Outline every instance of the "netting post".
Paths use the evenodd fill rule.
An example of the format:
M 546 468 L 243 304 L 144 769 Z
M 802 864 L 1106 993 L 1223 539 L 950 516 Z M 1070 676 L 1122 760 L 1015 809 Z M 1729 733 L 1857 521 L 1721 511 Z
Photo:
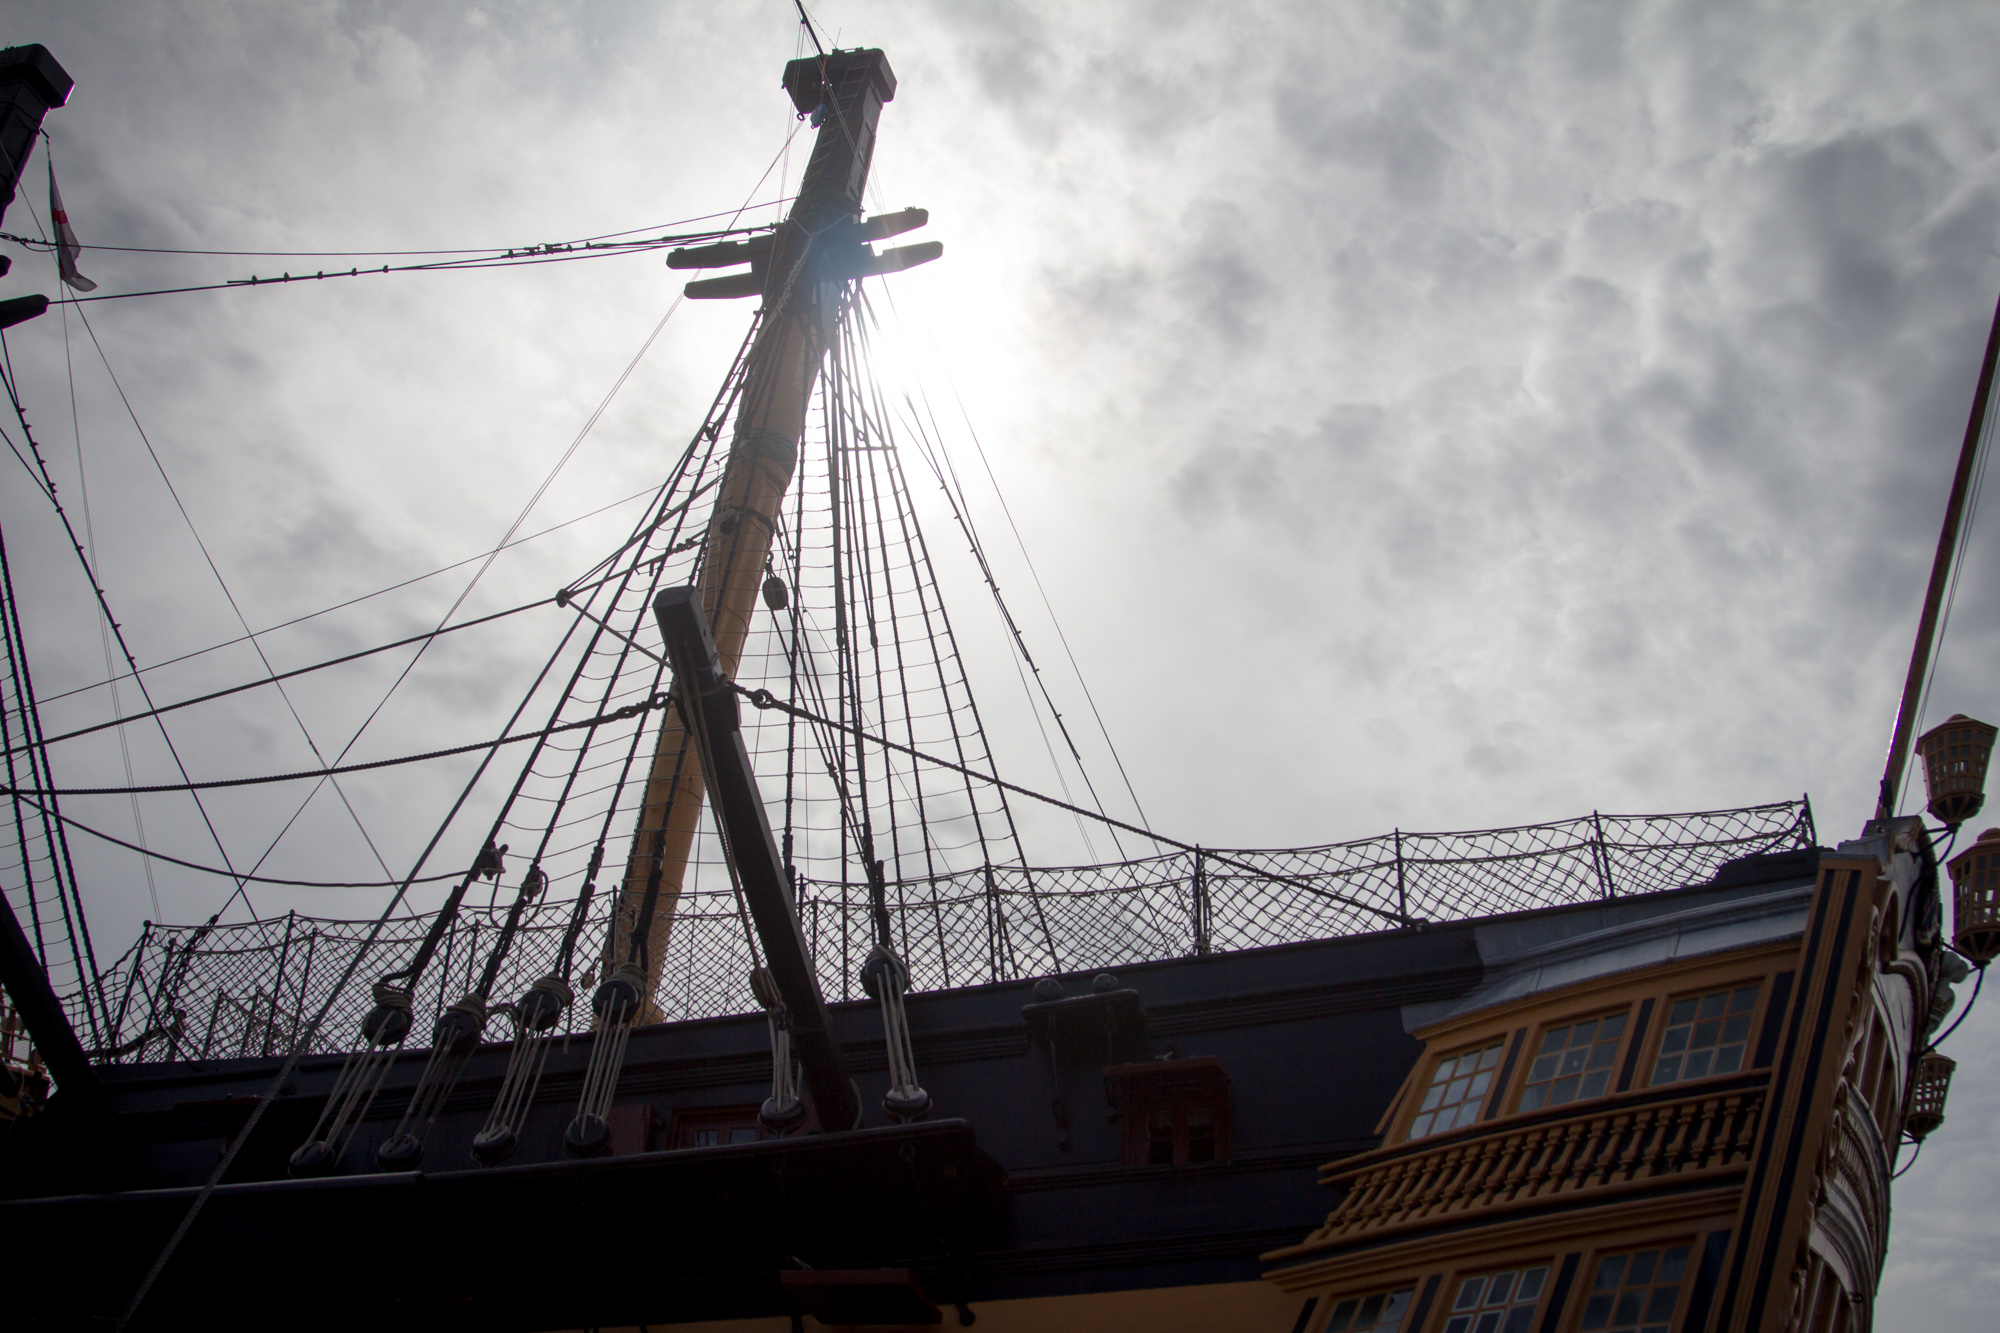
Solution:
M 207 1060 L 225 995 L 223 990 L 218 987 L 211 1012 L 211 1016 L 198 1059 Z
M 999 945 L 997 888 L 991 863 L 990 860 L 982 866 L 986 920 L 986 936 L 989 959 L 989 979 L 995 981 L 1002 980 Z
M 1210 928 L 1210 906 L 1205 867 L 1205 854 L 1198 844 L 1194 852 L 1192 876 L 1192 923 L 1194 947 L 1196 955 L 1206 955 L 1211 951 Z
M 308 933 L 306 955 L 288 1042 L 288 1053 L 297 1047 L 302 1038 L 301 1027 L 309 987 L 310 973 L 320 932 L 316 927 Z
M 1406 887 L 1405 866 L 1402 848 L 1400 828 L 1392 829 L 1395 862 L 1396 882 L 1399 915 L 1407 922 L 1409 918 Z
M 276 1025 L 279 1020 L 279 1007 L 283 981 L 288 963 L 289 949 L 293 934 L 296 914 L 295 910 L 288 910 L 276 975 L 272 983 L 268 1019 L 260 1054 L 269 1057 Z
M 1801 800 L 1801 808 L 1800 830 L 1804 835 L 1804 840 L 1800 845 L 1808 849 L 1817 845 L 1816 825 L 1813 816 L 1809 793 L 1803 793 Z
M 151 920 L 143 923 L 140 941 L 134 951 L 132 964 L 111 1031 L 107 1039 L 106 1052 L 112 1051 L 122 1044 L 121 1036 L 131 997 L 140 973 L 153 928 Z
M 1599 812 L 1594 809 L 1591 817 L 1594 834 L 1592 842 L 1593 866 L 1598 878 L 1602 897 L 1608 900 L 1616 897 L 1615 885 L 1611 875 L 1607 849 L 1605 845 Z

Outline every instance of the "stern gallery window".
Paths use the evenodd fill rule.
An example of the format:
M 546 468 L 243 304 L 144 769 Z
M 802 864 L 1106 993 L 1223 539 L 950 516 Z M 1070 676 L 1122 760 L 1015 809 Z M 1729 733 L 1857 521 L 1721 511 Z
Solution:
M 1547 1264 L 1470 1277 L 1460 1283 L 1444 1333 L 1526 1333 L 1538 1305 L 1548 1272 Z
M 1364 1298 L 1346 1298 L 1338 1302 L 1320 1333 L 1396 1333 L 1400 1330 L 1414 1293 L 1414 1287 L 1393 1292 L 1371 1295 Z
M 1471 1124 L 1477 1117 L 1499 1061 L 1502 1042 L 1496 1040 L 1485 1047 L 1447 1057 L 1439 1063 L 1410 1127 L 1408 1138 L 1412 1140 Z
M 1521 1112 L 1602 1096 L 1606 1092 L 1625 1024 L 1624 1012 L 1547 1029 L 1527 1074 L 1519 1105 Z
M 1584 1333 L 1669 1333 L 1690 1249 L 1686 1244 L 1600 1258 L 1578 1328 Z
M 1669 1010 L 1651 1082 L 1654 1086 L 1737 1072 L 1744 1066 L 1748 1038 L 1760 987 L 1754 984 L 1676 1000 Z

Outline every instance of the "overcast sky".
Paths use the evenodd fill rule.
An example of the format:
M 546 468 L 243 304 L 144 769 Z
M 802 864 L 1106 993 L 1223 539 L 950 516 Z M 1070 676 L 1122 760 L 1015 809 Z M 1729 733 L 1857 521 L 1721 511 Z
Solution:
M 1694 810 L 1811 795 L 1823 842 L 1854 836 L 1868 814 L 2000 273 L 2000 7 L 1971 4 L 905 5 L 828 1 L 814 12 L 838 44 L 885 47 L 902 84 L 884 119 L 870 205 L 929 207 L 945 260 L 892 280 L 908 360 L 942 402 L 963 397 L 1108 729 L 1157 828 L 1211 846 L 1277 846 L 1615 812 Z M 15 0 L 0 42 L 48 44 L 78 83 L 48 124 L 70 217 L 85 243 L 227 250 L 352 250 L 530 244 L 668 223 L 774 197 L 770 165 L 795 122 L 776 78 L 799 40 L 789 4 L 123 5 Z M 82 308 L 243 615 L 257 629 L 482 552 L 507 529 L 678 292 L 656 255 L 476 273 L 379 277 L 93 304 Z M 140 661 L 159 662 L 242 632 L 75 314 L 52 313 L 8 335 L 32 420 L 80 522 L 79 440 L 100 570 Z M 1983 1008 L 1952 1042 L 1962 1063 L 1944 1128 L 1900 1187 L 1881 1326 L 1984 1329 L 2000 1296 L 1991 1200 L 2000 1197 L 2000 1072 L 1968 1056 L 2000 1031 L 2000 1008 Z M 743 331 L 745 302 L 681 308 L 522 530 L 532 532 L 640 492 L 681 449 Z M 0 504 L 43 697 L 103 679 L 107 659 L 74 558 L 17 470 Z M 507 712 L 556 618 L 427 655 L 369 754 L 475 739 Z M 1974 530 L 1928 715 L 2000 716 L 2000 550 L 1991 513 Z M 81 851 L 92 919 L 114 954 L 146 917 L 198 921 L 226 891 L 198 875 L 141 872 L 100 847 Z M 175 738 L 198 777 L 306 766 L 311 757 L 288 715 L 249 700 L 179 722 Z M 465 585 L 462 572 L 270 639 L 280 668 L 427 628 Z M 630 526 L 630 506 L 511 551 L 472 593 L 465 615 L 548 594 Z M 348 787 L 390 865 L 409 861 L 456 781 L 407 775 Z M 85 253 L 100 294 L 321 267 L 316 261 Z M 269 864 L 280 875 L 374 878 L 373 866 L 338 806 L 317 807 Z M 400 663 L 295 691 L 314 735 L 349 735 Z M 990 491 L 974 497 L 1033 641 L 1060 657 Z M 260 793 L 213 803 L 224 841 L 255 856 L 290 809 Z M 154 675 L 162 701 L 256 676 L 242 648 Z M 57 760 L 65 782 L 123 780 L 117 745 L 78 742 Z M 152 843 L 207 859 L 187 810 L 147 805 Z M 13 248 L 0 295 L 55 290 L 48 260 Z M 39 157 L 5 228 L 30 235 L 46 205 Z M 1035 748 L 1008 732 L 994 741 L 1008 771 L 1043 784 Z M 50 704 L 51 727 L 108 716 L 99 690 Z M 261 894 L 258 907 L 364 913 L 371 905 Z M 131 808 L 99 799 L 71 811 L 131 834 Z M 165 754 L 135 738 L 135 775 L 171 781 Z M 974 680 L 1004 694 L 1012 675 L 975 662 Z

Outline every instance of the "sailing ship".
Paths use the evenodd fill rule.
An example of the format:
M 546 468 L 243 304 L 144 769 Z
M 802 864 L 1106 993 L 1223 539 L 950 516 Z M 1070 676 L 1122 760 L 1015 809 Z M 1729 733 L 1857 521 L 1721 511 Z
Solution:
M 2000 950 L 2000 837 L 1945 845 L 1979 813 L 1994 727 L 1957 717 L 1913 742 L 1915 690 L 1907 691 L 1875 820 L 1824 846 L 1807 800 L 1269 850 L 1205 849 L 1000 779 L 903 471 L 910 457 L 959 495 L 923 413 L 898 410 L 868 374 L 872 287 L 942 253 L 934 242 L 879 246 L 925 224 L 923 210 L 868 215 L 863 190 L 895 76 L 883 51 L 853 48 L 794 59 L 782 86 L 815 139 L 785 223 L 675 238 L 689 298 L 755 301 L 749 330 L 711 407 L 626 540 L 556 596 L 571 620 L 498 738 L 465 748 L 479 766 L 377 918 L 155 925 L 108 963 L 90 945 L 63 812 L 7 576 L 6 754 L 17 841 L 0 941 L 8 1086 L 0 1222 L 21 1271 L 89 1275 L 16 1287 L 9 1325 L 531 1329 L 981 1326 L 997 1329 L 1267 1329 L 1277 1333 L 1578 1333 L 1867 1328 L 1886 1245 L 1890 1182 L 1901 1154 L 1940 1124 L 1951 1062 L 1935 1050 L 1960 982 Z M 1033 864 L 1015 816 L 1024 801 L 1056 807 L 1157 849 L 1147 856 L 1070 867 Z M 46 50 L 0 54 L 10 180 L 70 81 Z M 2000 350 L 1996 317 L 1911 673 L 1921 681 Z M 1912 747 L 1928 787 L 1930 819 L 1895 809 Z M 413 885 L 448 885 L 437 911 L 406 910 Z M 468 821 L 480 830 L 461 865 L 438 853 Z

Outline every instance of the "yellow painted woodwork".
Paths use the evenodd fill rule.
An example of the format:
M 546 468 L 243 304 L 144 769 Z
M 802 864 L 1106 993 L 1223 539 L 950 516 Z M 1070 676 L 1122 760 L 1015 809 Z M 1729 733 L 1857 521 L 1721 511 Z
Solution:
M 739 666 L 758 599 L 778 512 L 794 471 L 808 405 L 825 350 L 816 291 L 794 292 L 785 311 L 767 320 L 752 347 L 721 487 L 705 537 L 699 587 L 723 671 L 733 676 Z M 618 912 L 605 957 L 605 973 L 624 961 L 657 854 L 661 881 L 648 939 L 642 1022 L 659 1020 L 653 1001 L 704 798 L 703 777 L 677 710 L 665 711 L 621 887 Z
M 978 1302 L 972 1305 L 977 1333 L 1240 1333 L 1289 1333 L 1302 1299 L 1263 1281 L 1244 1282 Z M 790 1318 L 781 1316 L 762 1319 L 647 1325 L 655 1333 L 790 1333 Z M 939 1302 L 944 1313 L 942 1325 L 916 1326 L 868 1325 L 869 1333 L 888 1333 L 900 1329 L 954 1329 L 958 1323 L 950 1306 Z M 824 1325 L 808 1317 L 804 1325 L 808 1331 L 844 1327 Z M 615 1333 L 640 1333 L 635 1327 Z

